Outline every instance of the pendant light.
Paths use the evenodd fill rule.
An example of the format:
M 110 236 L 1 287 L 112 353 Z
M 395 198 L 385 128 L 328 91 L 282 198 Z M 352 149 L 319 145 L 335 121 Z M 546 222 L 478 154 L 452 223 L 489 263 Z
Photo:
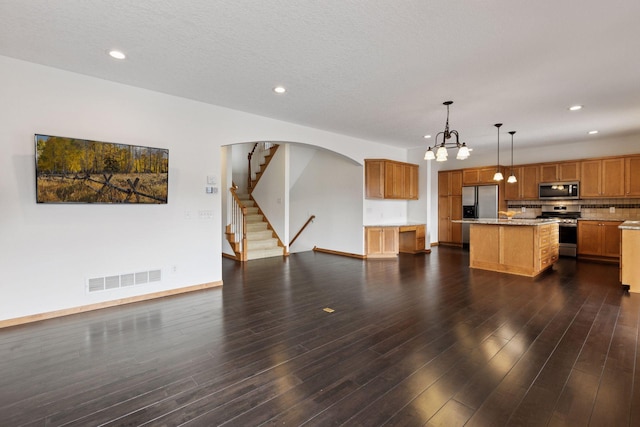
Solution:
M 470 155 L 470 151 L 465 142 L 461 143 L 459 141 L 459 136 L 458 131 L 449 129 L 449 107 L 454 101 L 447 101 L 443 103 L 447 108 L 447 114 L 445 128 L 443 132 L 439 132 L 436 136 L 434 145 L 428 147 L 424 157 L 425 160 L 435 160 L 439 162 L 447 161 L 448 155 L 447 146 L 450 148 L 457 148 L 457 152 L 456 159 L 461 160 L 467 159 Z M 455 136 L 455 142 L 447 142 L 453 136 Z M 438 137 L 442 136 L 442 142 L 438 144 Z
M 516 183 L 517 179 L 513 171 L 513 135 L 517 132 L 515 131 L 509 131 L 511 132 L 507 132 L 511 135 L 511 170 L 510 175 L 507 180 L 508 183 Z
M 497 135 L 498 133 L 497 140 L 497 169 L 495 174 L 494 175 L 493 180 L 496 181 L 500 181 L 504 179 L 502 174 L 500 171 L 500 157 L 499 134 L 500 127 L 502 126 L 502 123 L 498 123 L 494 125 L 497 129 Z

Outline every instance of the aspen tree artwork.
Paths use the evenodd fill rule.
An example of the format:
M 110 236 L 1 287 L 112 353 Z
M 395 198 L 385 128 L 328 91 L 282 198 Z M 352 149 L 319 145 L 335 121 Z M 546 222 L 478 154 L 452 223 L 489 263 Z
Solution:
M 157 148 L 36 134 L 35 138 L 36 180 L 36 198 L 38 203 L 99 203 L 166 204 L 168 195 L 168 149 Z

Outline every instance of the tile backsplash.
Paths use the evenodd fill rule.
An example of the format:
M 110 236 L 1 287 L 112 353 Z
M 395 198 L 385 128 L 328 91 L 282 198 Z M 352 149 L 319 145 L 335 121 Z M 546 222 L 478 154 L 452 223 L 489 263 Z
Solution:
M 581 206 L 581 216 L 583 219 L 614 220 L 640 220 L 640 199 L 591 199 L 587 200 L 547 201 L 534 200 L 536 201 L 508 201 L 508 209 L 519 212 L 516 218 L 534 218 L 541 214 L 541 205 L 577 205 Z M 527 212 L 520 213 L 523 206 Z

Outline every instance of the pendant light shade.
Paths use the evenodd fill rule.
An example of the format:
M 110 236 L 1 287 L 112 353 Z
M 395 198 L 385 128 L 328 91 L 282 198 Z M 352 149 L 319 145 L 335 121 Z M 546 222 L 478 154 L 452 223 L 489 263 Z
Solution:
M 493 177 L 494 181 L 500 181 L 504 179 L 503 175 L 500 171 L 500 155 L 499 136 L 499 132 L 500 128 L 502 125 L 502 123 L 498 123 L 494 125 L 497 129 L 497 167 L 496 172 Z
M 517 131 L 510 131 L 509 133 L 511 136 L 511 170 L 510 175 L 507 180 L 508 183 L 516 183 L 517 179 L 515 175 L 514 176 L 513 165 L 513 137 L 516 132 Z

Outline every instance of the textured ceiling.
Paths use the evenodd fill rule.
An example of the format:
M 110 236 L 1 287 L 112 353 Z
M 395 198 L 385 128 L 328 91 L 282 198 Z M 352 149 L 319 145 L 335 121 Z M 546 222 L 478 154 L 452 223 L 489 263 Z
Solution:
M 421 135 L 443 131 L 446 111 L 441 102 L 452 99 L 450 123 L 471 147 L 496 144 L 494 123 L 503 122 L 504 141 L 508 130 L 516 130 L 516 144 L 539 145 L 573 142 L 640 132 L 640 1 L 636 0 L 482 0 L 259 0 L 119 1 L 97 0 L 0 0 L 0 54 L 57 68 L 405 148 L 426 145 Z M 119 62 L 105 55 L 110 48 L 120 48 L 129 58 Z M 281 83 L 289 92 L 276 96 L 271 89 Z M 566 107 L 584 103 L 584 110 L 571 114 Z M 592 128 L 601 131 L 597 136 L 586 136 Z

